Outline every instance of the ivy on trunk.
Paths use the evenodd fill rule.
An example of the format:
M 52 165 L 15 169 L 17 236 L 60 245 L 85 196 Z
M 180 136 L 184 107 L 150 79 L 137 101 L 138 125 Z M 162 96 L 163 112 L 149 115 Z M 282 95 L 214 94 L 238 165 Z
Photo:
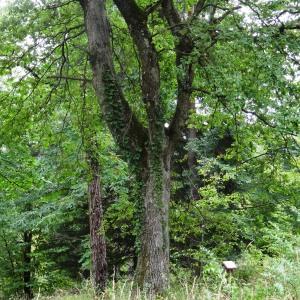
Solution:
M 146 11 L 141 9 L 134 0 L 124 1 L 118 0 L 114 1 L 126 23 L 133 41 L 137 49 L 139 59 L 141 63 L 141 82 L 142 100 L 146 108 L 147 120 L 147 127 L 142 125 L 132 111 L 123 93 L 114 69 L 110 30 L 105 8 L 105 1 L 91 0 L 81 0 L 81 4 L 84 11 L 86 31 L 88 37 L 90 60 L 93 72 L 93 85 L 99 100 L 103 116 L 113 136 L 126 157 L 131 157 L 130 162 L 136 167 L 141 170 L 143 186 L 143 202 L 141 206 L 143 210 L 141 236 L 141 246 L 136 273 L 136 280 L 139 285 L 154 293 L 161 293 L 167 288 L 169 279 L 169 240 L 168 217 L 170 194 L 170 178 L 171 160 L 173 152 L 187 121 L 194 74 L 191 61 L 186 60 L 192 52 L 193 43 L 188 33 L 184 34 L 177 27 L 182 21 L 172 2 L 168 1 L 161 1 L 163 15 L 169 24 L 176 43 L 175 49 L 176 57 L 176 65 L 180 71 L 177 77 L 177 106 L 169 128 L 165 128 L 160 84 L 161 79 L 157 49 L 155 47 L 147 25 L 148 17 Z

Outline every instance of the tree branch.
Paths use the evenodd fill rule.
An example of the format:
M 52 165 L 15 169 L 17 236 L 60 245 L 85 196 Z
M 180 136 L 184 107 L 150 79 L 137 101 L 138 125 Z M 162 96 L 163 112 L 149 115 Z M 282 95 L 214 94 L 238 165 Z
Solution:
M 146 109 L 148 116 L 149 126 L 153 125 L 158 117 L 157 110 L 161 109 L 160 96 L 160 74 L 157 53 L 152 41 L 152 37 L 147 26 L 147 14 L 138 6 L 134 0 L 114 0 L 114 1 L 126 22 L 133 40 L 136 46 L 141 64 L 142 84 L 141 86 L 142 90 L 143 100 L 146 105 Z
M 224 14 L 217 18 L 212 20 L 213 25 L 214 24 L 218 24 L 225 19 L 228 15 L 232 14 L 235 10 L 237 10 L 241 8 L 241 6 L 236 6 L 231 9 L 228 9 Z
M 47 76 L 48 79 L 62 79 L 66 80 L 79 81 L 83 82 L 92 83 L 92 80 L 87 78 L 81 77 L 66 76 L 62 75 L 54 75 L 52 76 Z
M 174 5 L 173 0 L 162 0 L 162 7 L 164 15 L 171 29 L 174 38 L 178 40 L 175 47 L 176 59 L 176 65 L 178 70 L 177 81 L 177 104 L 174 115 L 170 123 L 168 132 L 169 138 L 169 147 L 173 148 L 180 138 L 181 132 L 186 125 L 190 108 L 190 100 L 192 92 L 192 85 L 194 77 L 194 70 L 192 62 L 186 62 L 193 50 L 194 46 L 192 38 L 189 33 L 189 29 L 187 23 L 182 23 L 180 16 Z M 183 27 L 187 30 L 183 35 L 180 30 Z
M 164 15 L 172 32 L 174 36 L 176 36 L 180 38 L 182 37 L 182 35 L 179 31 L 179 27 L 183 25 L 182 22 L 182 21 L 178 12 L 176 9 L 172 0 L 162 0 L 162 7 Z
M 103 116 L 112 134 L 120 146 L 122 150 L 129 151 L 136 151 L 140 148 L 144 148 L 146 136 L 145 128 L 142 126 L 134 115 L 129 105 L 124 96 L 120 86 L 117 81 L 113 63 L 112 53 L 110 41 L 110 31 L 103 0 L 81 0 L 80 2 L 84 11 L 86 30 L 88 37 L 90 60 L 93 72 L 93 85 L 100 103 Z
M 194 11 L 193 17 L 194 16 L 198 16 L 200 14 L 204 7 L 206 0 L 199 0 L 195 6 Z
M 148 5 L 145 9 L 145 13 L 147 16 L 154 12 L 159 6 L 161 4 L 161 0 L 158 0 L 158 1 L 152 4 Z
M 57 9 L 70 4 L 70 3 L 74 3 L 78 1 L 76 0 L 71 0 L 67 1 L 63 2 L 63 1 L 56 3 L 46 5 L 46 9 Z

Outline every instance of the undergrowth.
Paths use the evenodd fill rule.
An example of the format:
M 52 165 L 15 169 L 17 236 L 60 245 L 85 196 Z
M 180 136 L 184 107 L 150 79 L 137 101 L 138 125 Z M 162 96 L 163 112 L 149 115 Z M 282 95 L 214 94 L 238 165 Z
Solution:
M 255 300 L 265 299 L 274 300 L 300 300 L 300 248 L 289 249 L 285 249 L 285 254 L 279 257 L 270 257 L 265 255 L 260 251 L 254 248 L 250 248 L 238 262 L 238 268 L 234 274 L 230 275 L 226 274 L 218 263 L 212 262 L 204 268 L 203 276 L 200 278 L 195 278 L 191 279 L 183 270 L 176 270 L 176 276 L 172 274 L 170 288 L 164 296 L 157 297 L 157 299 L 174 300 L 207 300 L 211 299 L 224 300 L 228 299 Z M 121 280 L 117 282 L 112 281 L 104 293 L 100 296 L 96 296 L 89 282 L 84 282 L 79 286 L 70 291 L 57 291 L 55 295 L 47 297 L 36 295 L 36 300 L 88 300 L 92 299 L 107 300 L 121 300 L 125 299 L 142 300 L 150 299 L 150 297 L 135 289 L 132 282 L 128 280 Z

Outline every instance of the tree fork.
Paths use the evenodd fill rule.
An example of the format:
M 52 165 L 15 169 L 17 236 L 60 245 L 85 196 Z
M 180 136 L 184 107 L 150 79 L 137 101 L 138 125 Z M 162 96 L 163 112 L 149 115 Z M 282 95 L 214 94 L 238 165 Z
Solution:
M 147 19 L 134 0 L 126 1 L 126 5 L 122 1 L 114 0 L 129 27 L 129 31 L 138 50 L 143 72 L 141 87 L 148 117 L 148 127 L 144 128 L 135 117 L 128 104 L 117 81 L 113 65 L 113 60 L 110 39 L 110 32 L 107 19 L 104 0 L 81 0 L 80 2 L 83 8 L 88 39 L 91 65 L 93 72 L 93 84 L 100 103 L 103 116 L 112 134 L 123 152 L 140 157 L 140 167 L 143 171 L 144 192 L 143 197 L 143 220 L 141 238 L 141 249 L 138 261 L 136 276 L 138 284 L 154 294 L 163 292 L 168 287 L 169 273 L 169 240 L 168 217 L 170 193 L 170 165 L 172 153 L 187 119 L 193 78 L 193 72 L 191 64 L 184 67 L 185 73 L 182 79 L 178 77 L 178 101 L 176 111 L 170 125 L 170 129 L 167 133 L 164 127 L 163 111 L 160 96 L 160 75 L 157 52 L 152 42 L 152 38 L 147 26 Z M 179 68 L 184 64 L 181 59 L 190 54 L 193 46 L 190 40 L 182 37 L 176 50 L 177 54 L 176 64 Z

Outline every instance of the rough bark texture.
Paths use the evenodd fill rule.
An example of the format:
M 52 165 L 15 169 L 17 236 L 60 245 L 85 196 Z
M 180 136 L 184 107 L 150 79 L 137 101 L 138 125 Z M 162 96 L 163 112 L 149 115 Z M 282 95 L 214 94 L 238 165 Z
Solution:
M 162 0 L 162 7 L 163 13 L 170 27 L 175 40 L 178 40 L 175 47 L 176 61 L 176 67 L 182 71 L 177 73 L 177 104 L 174 116 L 170 124 L 168 133 L 170 140 L 170 147 L 172 152 L 180 137 L 182 131 L 186 126 L 191 105 L 192 86 L 194 78 L 194 69 L 193 64 L 191 61 L 187 63 L 186 61 L 192 53 L 194 45 L 194 43 L 189 33 L 189 28 L 185 27 L 186 34 L 182 34 L 182 28 L 184 25 L 178 12 L 175 8 L 172 0 Z
M 25 231 L 23 235 L 24 246 L 23 253 L 23 260 L 24 268 L 23 277 L 24 289 L 23 287 L 24 293 L 24 297 L 26 300 L 33 299 L 33 293 L 31 285 L 31 257 L 32 237 L 32 232 L 30 231 Z
M 139 255 L 136 276 L 136 280 L 140 287 L 144 288 L 152 294 L 159 293 L 167 288 L 169 279 L 169 226 L 168 222 L 169 214 L 170 188 L 170 156 L 167 152 L 165 157 L 154 155 L 151 153 L 148 157 L 148 163 L 144 171 L 144 176 L 143 180 L 144 184 L 143 215 L 143 223 L 141 237 L 141 247 Z
M 101 189 L 99 175 L 99 166 L 97 160 L 90 160 L 90 165 L 92 172 L 92 179 L 89 185 L 89 210 L 90 232 L 90 238 L 92 257 L 92 267 L 91 274 L 92 280 L 96 290 L 99 291 L 103 291 L 106 285 L 107 273 L 106 250 L 106 246 L 104 232 L 102 227 L 103 215 L 103 211 Z
M 116 79 L 113 63 L 113 59 L 110 41 L 110 32 L 106 13 L 104 0 L 79 0 L 84 10 L 85 23 L 89 46 L 90 60 L 93 72 L 93 84 L 100 103 L 102 113 L 111 132 L 123 153 L 132 157 L 138 157 L 137 161 L 130 161 L 133 165 L 137 164 L 143 181 L 143 211 L 142 218 L 141 247 L 137 266 L 136 277 L 138 284 L 152 293 L 161 293 L 168 287 L 169 271 L 169 240 L 168 217 L 170 193 L 170 165 L 172 153 L 184 127 L 188 116 L 189 103 L 192 90 L 193 72 L 192 63 L 185 64 L 184 59 L 191 54 L 193 44 L 190 38 L 181 34 L 177 25 L 182 22 L 171 1 L 162 1 L 163 11 L 175 37 L 178 41 L 175 48 L 177 66 L 183 73 L 177 77 L 178 85 L 176 110 L 168 132 L 164 127 L 163 109 L 160 94 L 160 74 L 158 58 L 158 53 L 153 43 L 151 34 L 147 27 L 148 16 L 137 4 L 134 0 L 114 0 L 115 3 L 128 26 L 129 32 L 136 47 L 141 65 L 141 82 L 142 100 L 145 105 L 148 127 L 144 128 L 138 121 L 131 110 Z
M 106 14 L 104 0 L 81 0 L 80 2 L 84 10 L 85 24 L 88 40 L 90 61 L 93 73 L 93 85 L 98 98 L 103 116 L 113 136 L 121 148 L 127 151 L 135 151 L 139 150 L 145 142 L 145 130 L 135 117 L 130 108 L 128 103 L 125 99 L 121 89 L 117 82 L 113 63 L 112 52 L 110 42 L 110 31 Z
M 147 144 L 144 145 L 146 158 L 143 161 L 143 203 L 141 245 L 136 273 L 136 280 L 140 287 L 144 288 L 152 294 L 160 293 L 167 288 L 169 279 L 169 235 L 168 222 L 170 191 L 170 166 L 171 152 L 169 146 L 169 140 L 165 135 L 162 104 L 160 100 L 160 72 L 157 53 L 153 43 L 152 38 L 147 26 L 147 17 L 144 13 L 133 0 L 124 1 L 120 0 L 114 1 L 125 20 L 132 38 L 137 47 L 139 58 L 141 62 L 142 84 L 141 83 L 142 99 L 145 104 L 148 119 L 147 138 Z

